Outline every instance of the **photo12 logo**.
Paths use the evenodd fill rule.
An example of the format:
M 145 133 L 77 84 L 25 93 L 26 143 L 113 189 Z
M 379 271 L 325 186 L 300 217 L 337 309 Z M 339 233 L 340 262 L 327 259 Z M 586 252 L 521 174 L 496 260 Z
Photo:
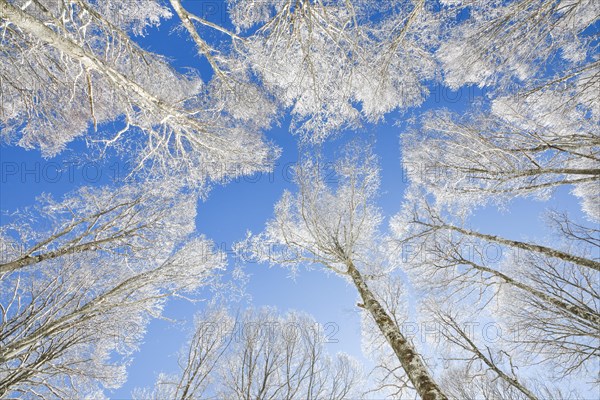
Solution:
M 117 181 L 125 177 L 129 167 L 128 163 L 115 162 L 109 165 L 99 162 L 92 161 L 86 162 L 65 161 L 59 162 L 50 161 L 46 162 L 18 162 L 9 161 L 0 163 L 0 180 L 1 184 L 12 183 L 37 184 L 49 184 L 64 183 L 73 184 L 81 182 L 85 184 L 92 184 L 99 183 L 105 180 L 113 181 Z

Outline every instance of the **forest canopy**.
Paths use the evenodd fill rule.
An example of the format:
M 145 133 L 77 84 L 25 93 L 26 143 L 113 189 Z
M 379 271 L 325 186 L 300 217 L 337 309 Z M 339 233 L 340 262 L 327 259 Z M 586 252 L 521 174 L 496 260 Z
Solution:
M 592 0 L 219 0 L 0 0 L 0 138 L 1 143 L 0 306 L 0 398 L 271 399 L 573 399 L 594 397 L 600 389 L 600 4 Z

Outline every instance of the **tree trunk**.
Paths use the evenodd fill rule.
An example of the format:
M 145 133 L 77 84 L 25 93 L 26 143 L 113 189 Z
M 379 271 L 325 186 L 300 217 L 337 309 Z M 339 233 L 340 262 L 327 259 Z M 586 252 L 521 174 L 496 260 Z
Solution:
M 555 258 L 583 266 L 588 267 L 597 271 L 600 271 L 600 262 L 599 262 L 586 258 L 567 253 L 562 251 L 539 245 L 506 239 L 498 236 L 485 234 L 447 224 L 438 226 L 441 228 L 455 231 L 465 235 L 479 238 L 516 248 L 539 253 Z
M 508 375 L 497 366 L 493 361 L 484 354 L 482 352 L 470 338 L 450 316 L 445 317 L 450 321 L 446 322 L 459 334 L 462 339 L 466 341 L 470 350 L 474 354 L 499 376 L 509 384 L 518 390 L 531 400 L 538 400 L 538 398 L 525 386 L 517 379 Z
M 348 272 L 360 294 L 365 308 L 369 311 L 381 331 L 397 356 L 403 368 L 422 400 L 447 400 L 448 398 L 441 390 L 430 375 L 425 365 L 414 347 L 402 334 L 399 328 L 376 299 L 368 287 L 360 273 L 351 261 L 347 261 Z
M 586 310 L 579 307 L 565 302 L 552 296 L 513 279 L 506 275 L 500 272 L 490 268 L 482 266 L 468 260 L 461 260 L 461 262 L 468 265 L 477 270 L 491 274 L 501 279 L 506 283 L 516 287 L 536 297 L 541 300 L 553 305 L 579 318 L 586 320 L 595 326 L 600 327 L 600 316 L 591 310 Z
M 122 238 L 127 235 L 120 235 L 118 236 L 112 237 L 68 247 L 61 248 L 57 250 L 35 255 L 29 255 L 4 264 L 0 264 L 0 275 L 18 270 L 25 267 L 45 261 L 62 257 L 67 255 L 71 255 L 85 252 L 91 250 L 98 250 L 102 244 L 117 240 Z

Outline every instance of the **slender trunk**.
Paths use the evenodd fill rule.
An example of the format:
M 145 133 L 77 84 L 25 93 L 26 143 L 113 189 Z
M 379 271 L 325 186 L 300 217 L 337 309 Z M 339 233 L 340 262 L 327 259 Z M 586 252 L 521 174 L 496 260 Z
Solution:
M 412 344 L 403 336 L 399 328 L 394 322 L 379 302 L 377 301 L 365 282 L 362 276 L 351 261 L 347 261 L 348 272 L 360 294 L 365 308 L 369 311 L 384 336 L 394 351 L 407 375 L 415 388 L 422 400 L 447 400 L 448 398 L 441 390 L 430 375 L 424 363 Z
M 486 267 L 480 265 L 467 260 L 461 260 L 461 262 L 468 265 L 477 270 L 491 274 L 499 278 L 505 282 L 522 290 L 536 297 L 541 300 L 553 305 L 573 315 L 589 322 L 596 327 L 600 327 L 600 316 L 596 313 L 571 304 L 566 303 L 554 297 L 515 280 L 508 276 L 496 270 Z
M 503 371 L 489 358 L 483 353 L 469 337 L 451 317 L 447 316 L 450 325 L 467 343 L 471 352 L 475 354 L 477 358 L 484 362 L 488 367 L 509 384 L 518 390 L 531 400 L 538 400 L 534 394 L 517 379 L 508 375 Z
M 0 264 L 0 275 L 9 272 L 15 271 L 22 268 L 48 260 L 74 254 L 81 253 L 91 250 L 95 250 L 103 244 L 120 239 L 125 235 L 118 235 L 120 236 L 111 237 L 77 245 L 63 248 L 32 256 L 32 254 L 4 264 Z
M 541 175 L 557 174 L 572 175 L 590 175 L 595 176 L 600 175 L 600 169 L 594 168 L 581 169 L 567 168 L 527 169 L 523 170 L 501 171 L 493 171 L 476 168 L 465 168 L 466 171 L 471 172 L 477 172 L 493 176 L 497 176 L 513 178 Z
M 494 242 L 516 248 L 539 253 L 568 262 L 591 268 L 597 271 L 600 271 L 600 262 L 547 247 L 535 244 L 506 239 L 498 236 L 485 234 L 451 225 L 445 224 L 438 227 L 443 229 L 447 229 L 455 231 L 465 235 L 475 237 Z

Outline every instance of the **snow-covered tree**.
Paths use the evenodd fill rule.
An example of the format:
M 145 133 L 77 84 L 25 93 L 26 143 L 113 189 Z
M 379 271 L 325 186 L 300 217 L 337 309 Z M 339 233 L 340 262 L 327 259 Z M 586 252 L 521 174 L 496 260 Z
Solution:
M 194 223 L 190 216 L 195 214 L 196 202 L 195 196 L 179 192 L 169 184 L 154 181 L 153 185 L 130 184 L 115 188 L 105 187 L 83 187 L 65 197 L 62 201 L 57 201 L 46 195 L 38 199 L 38 203 L 35 207 L 17 212 L 7 218 L 0 231 L 0 243 L 3 253 L 0 262 L 0 276 L 43 261 L 64 257 L 75 256 L 79 253 L 101 252 L 108 255 L 118 253 L 126 254 L 130 257 L 135 257 L 137 253 L 144 253 L 155 247 L 158 241 L 169 246 L 182 239 L 194 230 Z
M 420 201 L 406 203 L 402 212 L 398 214 L 392 224 L 398 234 L 403 240 L 420 239 L 425 238 L 429 235 L 434 236 L 438 231 L 442 231 L 441 238 L 451 241 L 453 233 L 476 240 L 480 240 L 515 249 L 522 252 L 529 252 L 575 264 L 600 272 L 599 256 L 593 247 L 588 246 L 591 240 L 593 245 L 598 239 L 598 230 L 593 227 L 578 227 L 588 235 L 589 239 L 568 237 L 570 249 L 563 249 L 558 246 L 553 247 L 541 245 L 536 243 L 509 239 L 496 235 L 484 233 L 470 229 L 461 225 L 460 221 L 454 224 L 444 217 L 444 212 L 421 198 Z M 573 242 L 578 243 L 579 247 L 573 246 Z M 572 225 L 567 219 L 566 225 Z
M 497 339 L 492 342 L 478 331 L 481 326 L 474 322 L 482 316 L 469 316 L 462 310 L 444 311 L 438 306 L 433 306 L 435 319 L 439 327 L 439 333 L 444 339 L 439 347 L 443 347 L 445 356 L 443 373 L 440 378 L 440 384 L 452 399 L 479 399 L 483 398 L 492 400 L 533 399 L 575 399 L 584 397 L 576 388 L 570 388 L 561 381 L 557 381 L 546 371 L 537 371 L 536 377 L 526 375 L 526 369 L 515 362 L 515 357 L 501 348 Z
M 361 372 L 355 360 L 344 354 L 337 354 L 334 358 L 326 353 L 323 327 L 308 315 L 290 312 L 283 316 L 270 307 L 256 310 L 251 309 L 238 313 L 236 318 L 223 309 L 210 309 L 197 316 L 195 332 L 186 347 L 182 349 L 179 360 L 180 370 L 174 374 L 161 374 L 153 389 L 137 389 L 134 393 L 135 399 L 187 399 L 208 398 L 214 396 L 218 398 L 255 399 L 350 399 L 355 397 L 362 381 Z
M 600 320 L 600 294 L 598 284 L 598 263 L 597 230 L 576 224 L 563 214 L 550 213 L 550 221 L 562 227 L 562 234 L 549 246 L 507 239 L 469 229 L 458 218 L 423 200 L 426 196 L 417 194 L 392 221 L 401 255 L 414 283 L 439 302 L 453 304 L 464 309 L 487 310 L 510 331 L 516 332 L 501 350 L 518 354 L 522 364 L 545 363 L 564 376 L 578 371 L 592 377 L 597 364 Z
M 335 164 L 334 170 L 337 181 L 334 185 L 328 183 L 318 158 L 307 157 L 295 170 L 295 181 L 299 189 L 298 193 L 285 192 L 275 208 L 275 217 L 268 222 L 264 232 L 255 236 L 250 236 L 240 248 L 250 250 L 260 261 L 295 269 L 302 265 L 318 265 L 346 279 L 356 287 L 361 300 L 358 306 L 370 316 L 394 353 L 416 392 L 424 399 L 442 399 L 446 398 L 437 385 L 413 343 L 405 338 L 397 324 L 369 285 L 369 280 L 382 273 L 383 258 L 378 251 L 381 239 L 378 228 L 381 221 L 381 215 L 375 204 L 379 183 L 379 168 L 369 146 L 363 143 L 353 142 L 346 147 L 344 155 Z
M 517 0 L 504 2 L 475 2 L 446 1 L 446 6 L 462 15 L 435 54 L 442 64 L 445 83 L 455 90 L 468 83 L 486 87 L 489 101 L 476 104 L 461 115 L 445 110 L 432 111 L 423 116 L 421 124 L 403 136 L 403 163 L 411 181 L 404 207 L 391 224 L 414 282 L 439 302 L 460 303 L 461 314 L 438 313 L 436 318 L 452 329 L 447 338 L 478 359 L 478 363 L 518 393 L 515 397 L 544 397 L 538 389 L 523 389 L 507 369 L 495 364 L 493 354 L 477 350 L 477 344 L 466 340 L 455 323 L 467 309 L 486 310 L 491 318 L 510 328 L 518 327 L 521 334 L 503 343 L 502 354 L 519 360 L 519 366 L 543 365 L 563 377 L 579 374 L 597 379 L 598 344 L 600 324 L 598 282 L 599 263 L 597 222 L 600 217 L 598 186 L 600 182 L 600 103 L 597 95 L 600 85 L 596 35 L 591 27 L 597 24 L 600 10 L 597 2 Z M 555 236 L 544 243 L 505 237 L 471 228 L 468 220 L 478 206 L 491 204 L 507 207 L 515 197 L 551 198 L 554 188 L 569 186 L 572 194 L 580 198 L 582 212 L 592 224 L 556 212 L 550 213 L 549 232 Z M 479 380 L 474 393 L 490 390 L 486 396 L 497 397 L 498 387 Z M 457 375 L 474 375 L 458 366 Z M 490 258 L 490 251 L 500 256 L 495 261 Z
M 499 380 L 504 393 L 510 393 L 510 398 L 526 398 L 530 400 L 535 400 L 539 398 L 518 375 L 518 368 L 514 364 L 509 354 L 500 350 L 494 349 L 488 344 L 481 344 L 469 325 L 459 318 L 456 314 L 469 315 L 463 311 L 455 314 L 448 311 L 442 311 L 441 307 L 434 305 L 433 312 L 435 319 L 441 326 L 440 333 L 450 345 L 462 350 L 462 354 L 458 355 L 447 350 L 444 354 L 452 354 L 457 359 L 464 363 L 467 377 L 477 381 L 477 376 L 483 376 L 478 380 Z M 496 398 L 491 396 L 485 398 Z M 451 360 L 451 356 L 446 359 Z
M 79 0 L 49 1 L 2 0 L 0 4 L 2 37 L 0 44 L 2 50 L 0 80 L 2 96 L 2 111 L 0 118 L 3 139 L 16 142 L 27 148 L 40 148 L 47 157 L 56 154 L 75 138 L 87 133 L 90 127 L 99 132 L 91 132 L 85 137 L 90 142 L 135 153 L 136 168 L 155 174 L 177 175 L 182 182 L 192 185 L 211 179 L 222 179 L 269 169 L 274 155 L 273 148 L 262 139 L 260 131 L 268 122 L 247 119 L 242 123 L 223 109 L 222 99 L 211 94 L 213 90 L 193 74 L 183 75 L 172 68 L 163 58 L 142 49 L 133 38 L 171 15 L 171 11 L 160 2 L 152 0 L 129 0 L 117 3 Z M 103 128 L 103 122 L 123 122 L 123 128 L 115 133 Z
M 237 46 L 241 58 L 261 80 L 263 85 L 285 109 L 289 109 L 293 117 L 292 130 L 300 132 L 308 141 L 318 142 L 343 128 L 356 126 L 363 120 L 378 121 L 389 111 L 421 104 L 429 92 L 423 81 L 434 77 L 435 69 L 433 50 L 437 45 L 437 32 L 441 21 L 424 0 L 411 0 L 381 3 L 341 0 L 283 0 L 247 1 L 229 0 L 231 20 L 240 34 L 251 33 Z
M 564 64 L 565 68 L 578 68 L 596 53 L 594 33 L 588 29 L 597 22 L 600 14 L 600 6 L 595 0 L 512 0 L 508 1 L 492 0 L 442 0 L 443 4 L 458 16 L 453 20 L 457 22 L 447 32 L 436 54 L 442 64 L 446 84 L 455 89 L 467 84 L 496 87 L 503 91 L 513 84 L 517 87 L 532 84 L 532 78 L 537 78 L 546 73 L 549 66 L 553 67 L 557 64 Z
M 460 9 L 465 18 L 453 28 L 436 53 L 444 66 L 446 83 L 455 90 L 468 83 L 493 87 L 489 102 L 476 106 L 461 115 L 444 110 L 431 111 L 422 117 L 422 125 L 403 137 L 404 162 L 412 182 L 422 185 L 439 203 L 460 205 L 467 208 L 489 202 L 504 204 L 515 197 L 528 196 L 547 198 L 554 188 L 563 185 L 571 185 L 573 194 L 581 198 L 583 211 L 593 220 L 600 220 L 600 204 L 597 193 L 600 176 L 600 137 L 597 132 L 600 121 L 600 103 L 597 94 L 600 89 L 600 67 L 597 50 L 597 39 L 589 28 L 598 22 L 600 7 L 595 1 L 563 1 L 518 0 L 509 2 L 483 1 L 448 1 L 448 6 Z
M 467 208 L 490 202 L 505 204 L 514 197 L 527 196 L 548 197 L 551 189 L 564 185 L 572 185 L 574 194 L 581 198 L 583 210 L 593 219 L 600 219 L 600 204 L 596 195 L 600 177 L 600 138 L 597 132 L 598 118 L 586 118 L 586 111 L 573 106 L 568 114 L 560 112 L 548 97 L 537 103 L 532 96 L 523 102 L 515 99 L 502 99 L 495 102 L 491 112 L 477 112 L 473 115 L 459 117 L 446 111 L 431 113 L 424 117 L 422 128 L 410 132 L 403 137 L 403 162 L 412 182 L 424 187 L 426 191 L 435 195 L 437 202 L 457 205 Z
M 499 378 L 494 374 L 476 374 L 467 367 L 464 366 L 460 367 L 449 367 L 445 372 L 441 380 L 441 384 L 448 393 L 451 398 L 458 400 L 466 399 L 471 400 L 475 400 L 483 398 L 493 400 L 525 400 L 529 398 L 523 393 L 516 389 L 504 380 Z M 557 399 L 572 400 L 584 398 L 582 394 L 574 389 L 566 389 L 554 386 L 549 387 L 546 382 L 531 382 L 535 387 L 535 393 L 539 398 L 548 399 Z
M 415 390 L 396 355 L 389 351 L 389 345 L 385 337 L 378 333 L 379 329 L 375 320 L 368 314 L 362 313 L 361 317 L 362 351 L 373 361 L 374 366 L 369 375 L 370 384 L 365 391 L 365 398 L 410 398 L 415 397 Z M 394 272 L 381 272 L 377 277 L 373 276 L 369 280 L 369 287 L 390 317 L 409 341 L 416 339 L 409 337 L 410 333 L 406 323 L 411 321 L 409 314 L 409 289 L 402 278 Z M 431 360 L 425 359 L 427 366 Z
M 102 396 L 102 388 L 116 388 L 124 383 L 126 365 L 131 354 L 139 347 L 149 319 L 160 316 L 166 300 L 174 296 L 190 295 L 210 281 L 216 270 L 224 268 L 224 256 L 213 249 L 212 243 L 203 237 L 191 237 L 194 228 L 195 203 L 192 198 L 181 197 L 181 203 L 171 199 L 172 193 L 157 186 L 155 191 L 141 188 L 122 188 L 114 192 L 102 188 L 81 190 L 59 203 L 49 201 L 36 212 L 22 214 L 2 232 L 2 243 L 9 260 L 0 276 L 0 396 L 79 398 Z M 28 218 L 36 215 L 50 224 L 46 232 L 42 233 L 41 226 Z

